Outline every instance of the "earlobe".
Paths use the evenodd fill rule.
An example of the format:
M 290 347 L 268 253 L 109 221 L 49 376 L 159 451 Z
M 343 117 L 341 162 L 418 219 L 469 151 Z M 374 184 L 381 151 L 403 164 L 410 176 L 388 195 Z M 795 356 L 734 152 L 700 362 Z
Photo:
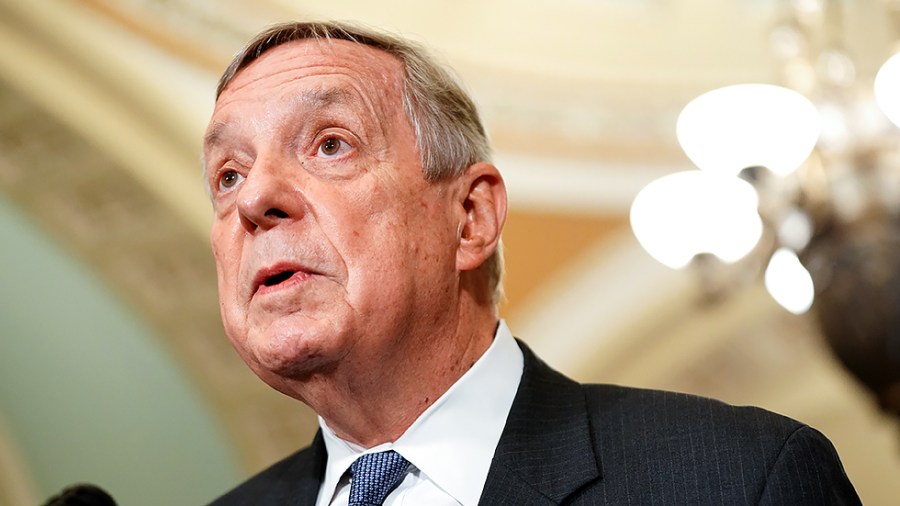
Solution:
M 497 168 L 488 163 L 477 163 L 468 167 L 460 179 L 461 184 L 459 198 L 461 221 L 458 231 L 457 270 L 464 271 L 477 269 L 491 256 L 498 246 L 507 211 L 507 197 L 505 184 Z

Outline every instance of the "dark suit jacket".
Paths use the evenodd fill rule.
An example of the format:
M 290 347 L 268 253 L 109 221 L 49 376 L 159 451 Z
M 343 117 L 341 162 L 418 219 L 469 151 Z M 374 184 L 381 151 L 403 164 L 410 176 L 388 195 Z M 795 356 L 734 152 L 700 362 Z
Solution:
M 493 459 L 480 505 L 535 505 L 828 505 L 861 504 L 853 487 L 845 475 L 834 448 L 821 433 L 798 422 L 757 408 L 729 406 L 721 402 L 689 395 L 605 385 L 581 385 L 552 370 L 520 342 L 526 359 L 523 377 Z M 322 435 L 318 433 L 311 446 L 282 460 L 215 501 L 212 505 L 314 505 L 327 457 Z

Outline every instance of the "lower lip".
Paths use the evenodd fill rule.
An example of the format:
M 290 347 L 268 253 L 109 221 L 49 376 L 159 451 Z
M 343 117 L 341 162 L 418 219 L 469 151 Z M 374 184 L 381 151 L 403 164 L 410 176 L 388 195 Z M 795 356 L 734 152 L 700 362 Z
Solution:
M 303 271 L 299 271 L 294 273 L 291 277 L 277 284 L 269 286 L 265 285 L 260 285 L 256 293 L 257 296 L 264 295 L 290 288 L 295 286 L 310 278 L 311 274 Z

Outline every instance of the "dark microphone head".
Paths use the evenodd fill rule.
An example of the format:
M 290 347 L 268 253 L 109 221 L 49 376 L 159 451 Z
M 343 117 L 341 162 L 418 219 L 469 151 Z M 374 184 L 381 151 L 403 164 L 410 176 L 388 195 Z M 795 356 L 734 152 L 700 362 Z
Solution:
M 68 487 L 57 495 L 52 497 L 45 502 L 43 506 L 117 506 L 113 498 L 106 492 L 102 489 L 92 484 L 77 484 Z

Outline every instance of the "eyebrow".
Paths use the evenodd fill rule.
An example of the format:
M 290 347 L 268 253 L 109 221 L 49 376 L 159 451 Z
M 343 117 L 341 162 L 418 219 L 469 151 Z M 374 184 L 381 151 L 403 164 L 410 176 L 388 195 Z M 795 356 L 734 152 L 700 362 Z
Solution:
M 326 89 L 321 89 L 305 90 L 294 97 L 289 101 L 295 110 L 303 108 L 314 109 L 322 108 L 335 104 L 344 104 L 353 102 L 358 100 L 355 94 L 344 88 L 330 88 Z M 203 143 L 204 147 L 208 148 L 213 147 L 221 143 L 222 139 L 227 136 L 230 125 L 228 122 L 216 121 L 204 136 Z
M 204 148 L 210 147 L 218 144 L 223 136 L 223 131 L 227 128 L 227 124 L 219 121 L 216 121 L 214 124 L 204 136 L 203 140 L 203 144 Z

